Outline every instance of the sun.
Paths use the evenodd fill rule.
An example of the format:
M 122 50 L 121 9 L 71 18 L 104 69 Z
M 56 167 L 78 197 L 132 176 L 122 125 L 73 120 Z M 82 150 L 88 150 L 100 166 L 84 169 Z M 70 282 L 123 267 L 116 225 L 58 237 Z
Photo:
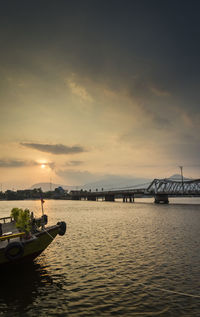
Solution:
M 47 166 L 45 164 L 41 164 L 41 168 L 43 169 Z

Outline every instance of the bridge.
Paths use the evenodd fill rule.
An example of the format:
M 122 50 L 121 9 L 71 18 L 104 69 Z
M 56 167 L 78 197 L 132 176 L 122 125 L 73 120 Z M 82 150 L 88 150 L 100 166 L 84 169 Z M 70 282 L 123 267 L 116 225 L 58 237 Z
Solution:
M 121 198 L 125 202 L 134 202 L 134 198 L 154 197 L 154 202 L 168 204 L 169 202 L 169 197 L 200 197 L 200 179 L 188 180 L 184 180 L 160 179 L 154 179 L 149 185 L 148 187 L 142 188 L 133 188 L 137 186 L 127 188 L 108 190 L 94 191 L 78 190 L 70 192 L 70 198 L 73 200 L 81 200 L 96 201 L 100 199 L 106 201 L 115 201 L 115 199 Z

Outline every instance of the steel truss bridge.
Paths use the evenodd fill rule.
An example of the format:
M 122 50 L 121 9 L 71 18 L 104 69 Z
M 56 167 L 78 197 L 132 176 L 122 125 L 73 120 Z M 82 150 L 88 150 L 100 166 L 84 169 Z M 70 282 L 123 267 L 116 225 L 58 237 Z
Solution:
M 154 179 L 149 185 L 148 187 L 144 188 L 133 188 L 137 186 L 126 188 L 109 190 L 95 191 L 91 191 L 81 190 L 71 191 L 69 195 L 72 200 L 84 200 L 95 201 L 101 199 L 107 201 L 114 201 L 118 198 L 122 198 L 124 202 L 134 202 L 134 197 L 154 197 L 154 203 L 169 203 L 169 197 L 200 197 L 200 179 L 188 180 L 183 180 L 161 179 Z
M 154 179 L 147 189 L 147 192 L 151 195 L 155 197 L 155 203 L 159 203 L 161 202 L 168 203 L 168 197 L 200 197 L 200 179 L 190 180 L 185 180 L 177 181 L 170 179 Z
M 184 181 L 176 181 L 169 179 L 154 179 L 153 181 L 147 189 L 148 192 L 154 194 L 160 193 L 161 194 L 166 194 L 172 196 L 177 196 L 181 195 L 188 196 L 192 195 L 195 196 L 200 196 L 200 179 Z

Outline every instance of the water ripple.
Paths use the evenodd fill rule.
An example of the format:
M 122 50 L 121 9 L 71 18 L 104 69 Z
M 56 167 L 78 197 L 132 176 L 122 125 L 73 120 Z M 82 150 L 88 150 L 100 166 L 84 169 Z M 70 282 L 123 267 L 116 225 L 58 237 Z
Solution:
M 199 296 L 200 256 L 200 205 L 182 205 L 156 206 L 152 204 L 134 204 L 60 201 L 46 201 L 45 207 L 50 219 L 50 224 L 56 223 L 60 220 L 67 221 L 69 230 L 65 236 L 57 238 L 45 252 L 37 259 L 33 265 L 27 265 L 1 275 L 0 302 L 0 316 L 32 317 L 39 316 L 121 316 L 199 316 L 200 306 L 200 299 L 188 295 Z M 18 202 L 22 208 L 39 209 L 39 202 Z M 11 209 L 16 202 L 1 202 L 0 214 L 4 216 L 7 208 Z

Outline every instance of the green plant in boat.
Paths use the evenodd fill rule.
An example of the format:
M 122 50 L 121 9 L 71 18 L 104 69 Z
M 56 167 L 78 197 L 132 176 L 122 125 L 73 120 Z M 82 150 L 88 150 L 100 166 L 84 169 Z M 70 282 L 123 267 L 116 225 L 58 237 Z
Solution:
M 31 215 L 29 209 L 25 209 L 25 210 L 17 208 L 13 208 L 11 212 L 11 217 L 13 217 L 16 223 L 16 227 L 21 231 L 25 231 L 23 232 L 29 233 L 31 229 Z
M 19 214 L 22 209 L 17 208 L 13 208 L 11 211 L 11 215 L 10 215 L 16 222 L 19 216 Z

